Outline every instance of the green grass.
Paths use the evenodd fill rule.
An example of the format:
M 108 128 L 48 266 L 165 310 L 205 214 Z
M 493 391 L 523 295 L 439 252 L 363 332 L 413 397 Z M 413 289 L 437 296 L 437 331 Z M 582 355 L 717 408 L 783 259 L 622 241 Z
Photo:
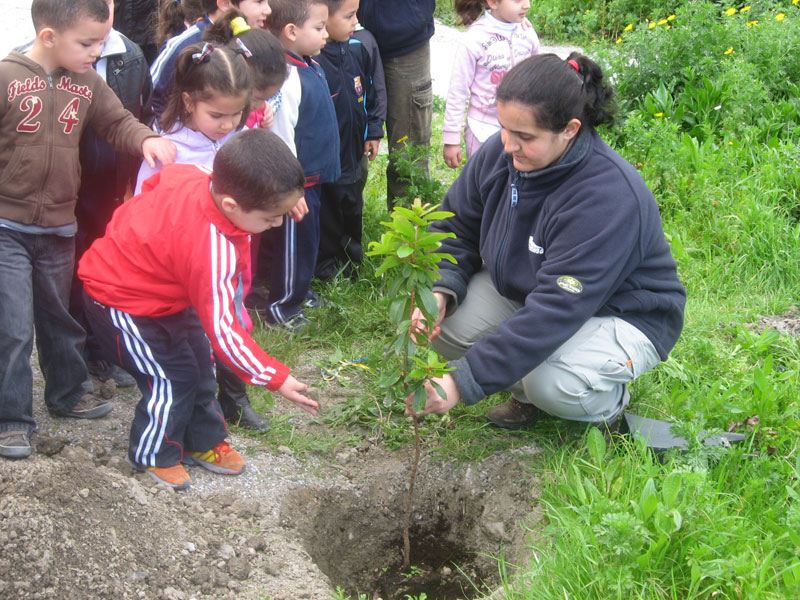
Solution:
M 759 327 L 759 317 L 781 315 L 800 302 L 800 151 L 800 89 L 797 85 L 800 62 L 800 4 L 768 2 L 730 16 L 721 13 L 731 5 L 699 2 L 658 3 L 659 20 L 674 12 L 676 18 L 650 29 L 637 1 L 590 2 L 585 9 L 564 0 L 549 0 L 531 8 L 535 26 L 538 9 L 555 25 L 555 14 L 573 15 L 562 25 L 573 41 L 589 47 L 619 87 L 623 126 L 603 136 L 640 171 L 655 195 L 688 298 L 684 331 L 669 360 L 632 384 L 632 412 L 675 422 L 691 443 L 688 453 L 659 462 L 641 444 L 617 437 L 610 445 L 581 426 L 553 419 L 541 421 L 532 431 L 508 432 L 486 427 L 485 410 L 508 396 L 501 393 L 472 407 L 457 406 L 448 415 L 424 418 L 422 434 L 428 453 L 469 462 L 534 443 L 544 450 L 531 465 L 543 481 L 544 530 L 535 532 L 527 565 L 498 564 L 508 599 L 763 599 L 800 597 L 800 379 L 798 338 Z M 369 439 L 394 449 L 414 442 L 401 406 L 386 405 L 377 384 L 388 326 L 381 282 L 373 274 L 378 261 L 367 258 L 356 281 L 340 280 L 314 286 L 331 304 L 314 312 L 318 333 L 296 336 L 260 328 L 256 337 L 263 346 L 294 368 L 309 365 L 317 369 L 363 358 L 372 370 L 343 367 L 341 380 L 320 381 L 321 397 L 342 387 L 357 390 L 340 403 L 326 407 L 311 433 L 298 434 L 290 418 L 274 418 L 272 431 L 259 437 L 267 445 L 320 454 Z M 379 237 L 385 219 L 385 155 L 371 166 L 364 217 L 365 243 Z M 695 442 L 699 431 L 723 430 L 754 415 L 759 417 L 743 444 L 719 454 Z M 447 187 L 456 174 L 442 164 L 440 139 L 442 102 L 438 101 L 431 158 L 433 177 Z M 272 398 L 266 392 L 255 397 L 258 406 L 271 406 Z M 621 23 L 635 23 L 630 31 L 617 32 Z

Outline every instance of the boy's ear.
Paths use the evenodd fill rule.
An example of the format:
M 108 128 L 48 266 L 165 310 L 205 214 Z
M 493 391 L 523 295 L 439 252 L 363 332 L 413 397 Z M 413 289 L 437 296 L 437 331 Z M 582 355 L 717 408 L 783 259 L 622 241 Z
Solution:
M 230 0 L 217 0 L 217 5 L 218 9 L 222 11 L 226 11 L 232 7 L 232 4 Z
M 297 29 L 296 24 L 292 23 L 288 23 L 283 27 L 282 33 L 286 39 L 293 43 L 296 39 L 297 33 Z
M 44 46 L 48 48 L 52 48 L 55 44 L 57 33 L 54 28 L 48 27 L 43 27 L 37 34 L 36 36 Z
M 236 212 L 239 206 L 235 199 L 229 196 L 224 196 L 220 202 L 220 205 L 224 213 L 230 214 Z

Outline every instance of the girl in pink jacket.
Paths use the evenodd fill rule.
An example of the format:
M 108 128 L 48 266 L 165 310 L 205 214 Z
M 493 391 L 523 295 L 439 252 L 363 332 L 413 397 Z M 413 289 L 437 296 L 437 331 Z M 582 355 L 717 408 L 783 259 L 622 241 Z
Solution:
M 464 133 L 467 156 L 473 155 L 488 138 L 501 129 L 497 119 L 496 98 L 496 89 L 508 70 L 524 59 L 539 52 L 539 39 L 526 15 L 530 7 L 530 0 L 455 0 L 455 10 L 462 20 L 462 24 L 469 25 L 456 52 L 447 99 L 443 130 L 443 153 L 446 164 L 452 168 L 457 168 L 462 162 L 460 141 L 465 106 L 468 102 L 467 121 Z

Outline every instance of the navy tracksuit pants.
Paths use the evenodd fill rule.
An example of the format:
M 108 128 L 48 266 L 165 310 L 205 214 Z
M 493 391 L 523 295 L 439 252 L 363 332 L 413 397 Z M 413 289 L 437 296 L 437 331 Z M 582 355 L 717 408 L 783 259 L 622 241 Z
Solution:
M 212 361 L 212 350 L 196 312 L 191 307 L 173 315 L 156 318 L 134 316 L 96 302 L 84 293 L 84 310 L 103 352 L 108 360 L 119 364 L 135 377 L 142 396 L 136 408 L 130 433 L 129 459 L 136 464 L 148 467 L 171 467 L 181 462 L 185 451 L 203 452 L 213 448 L 227 437 L 228 432 L 221 409 L 215 397 L 216 385 Z
M 284 322 L 302 310 L 302 304 L 306 297 L 310 288 L 310 283 L 315 270 L 320 238 L 320 185 L 318 184 L 304 189 L 305 200 L 310 211 L 298 224 L 286 216 L 282 226 L 265 231 L 261 236 L 267 236 L 271 249 L 271 258 L 268 321 L 272 323 Z

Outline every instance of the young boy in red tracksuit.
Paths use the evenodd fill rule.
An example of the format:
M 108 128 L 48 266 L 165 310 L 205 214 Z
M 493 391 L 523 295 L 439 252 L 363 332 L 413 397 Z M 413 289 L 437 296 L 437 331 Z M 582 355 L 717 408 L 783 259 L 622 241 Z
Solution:
M 141 194 L 118 208 L 104 235 L 81 258 L 78 274 L 85 286 L 85 312 L 105 352 L 118 360 L 136 379 L 142 394 L 131 429 L 128 461 L 160 482 L 181 490 L 192 483 L 181 463 L 197 464 L 215 472 L 235 475 L 244 471 L 244 459 L 224 441 L 228 432 L 216 396 L 211 351 L 246 382 L 276 390 L 303 409 L 315 415 L 317 403 L 302 394 L 307 387 L 289 374 L 289 368 L 262 351 L 242 324 L 242 273 L 249 269 L 251 235 L 280 225 L 286 215 L 299 220 L 294 207 L 303 194 L 304 178 L 301 166 L 283 142 L 275 134 L 259 129 L 243 132 L 224 145 L 215 157 L 212 174 L 194 165 L 170 165 L 144 182 Z

